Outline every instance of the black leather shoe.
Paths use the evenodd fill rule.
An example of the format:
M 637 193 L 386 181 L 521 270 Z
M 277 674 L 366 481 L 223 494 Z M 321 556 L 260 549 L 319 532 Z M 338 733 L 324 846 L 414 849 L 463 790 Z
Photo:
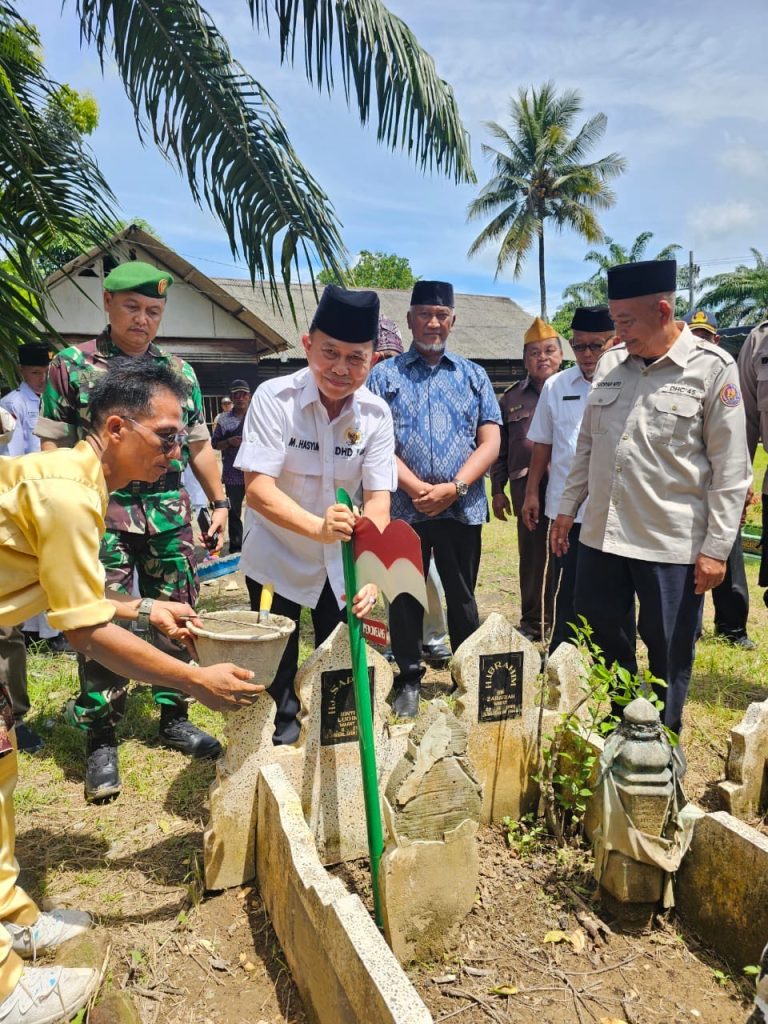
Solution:
M 420 691 L 420 683 L 406 683 L 398 688 L 392 702 L 392 709 L 397 716 L 404 719 L 412 719 L 418 714 Z
M 723 633 L 722 639 L 730 645 L 745 651 L 753 651 L 757 649 L 757 644 L 753 641 L 745 634 L 734 636 L 728 636 Z
M 175 718 L 162 713 L 159 733 L 162 744 L 186 754 L 196 759 L 215 758 L 221 754 L 222 748 L 220 742 L 190 722 L 186 716 L 177 714 Z
M 442 667 L 446 665 L 451 657 L 451 651 L 449 647 L 443 643 L 438 644 L 424 645 L 421 652 L 423 659 L 429 664 L 436 667 Z
M 85 800 L 92 803 L 102 802 L 113 799 L 119 795 L 121 788 L 118 766 L 118 756 L 117 743 L 114 730 L 110 729 L 89 732 L 87 738 L 87 757 L 85 781 Z
M 44 743 L 43 739 L 21 721 L 15 722 L 15 732 L 18 751 L 30 754 L 34 754 L 44 747 Z

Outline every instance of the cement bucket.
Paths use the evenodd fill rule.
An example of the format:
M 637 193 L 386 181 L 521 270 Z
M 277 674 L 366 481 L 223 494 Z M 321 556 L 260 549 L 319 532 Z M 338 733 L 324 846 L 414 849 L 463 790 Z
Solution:
M 253 682 L 267 687 L 271 684 L 291 633 L 295 628 L 295 622 L 287 617 L 271 614 L 268 624 L 259 624 L 258 613 L 253 611 L 229 609 L 225 611 L 204 613 L 200 617 L 204 625 L 202 629 L 189 621 L 188 626 L 195 639 L 199 665 L 204 666 L 225 662 L 230 662 L 254 672 Z

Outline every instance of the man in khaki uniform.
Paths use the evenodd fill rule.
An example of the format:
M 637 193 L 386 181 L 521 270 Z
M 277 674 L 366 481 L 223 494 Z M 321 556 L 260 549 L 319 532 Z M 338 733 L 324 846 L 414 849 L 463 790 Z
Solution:
M 762 442 L 764 449 L 768 452 L 768 318 L 749 333 L 738 355 L 738 366 L 743 394 L 744 409 L 746 420 L 747 443 L 750 460 L 754 460 L 758 442 Z M 760 586 L 768 588 L 768 473 L 765 474 L 762 486 L 762 555 L 758 581 Z M 763 597 L 768 605 L 768 593 Z
M 528 376 L 507 389 L 500 400 L 502 419 L 501 446 L 498 458 L 491 469 L 492 505 L 494 516 L 503 521 L 513 511 L 517 521 L 521 607 L 520 631 L 536 642 L 541 639 L 542 617 L 542 591 L 546 562 L 547 519 L 543 516 L 532 530 L 525 526 L 522 516 L 529 468 L 533 451 L 533 442 L 528 439 L 528 433 L 544 383 L 559 371 L 562 360 L 562 349 L 559 337 L 554 328 L 537 317 L 524 336 L 523 362 Z M 545 630 L 549 630 L 552 618 L 552 593 L 548 585 L 544 610 Z M 546 472 L 539 483 L 540 503 L 544 507 L 547 482 Z M 504 492 L 508 482 L 512 506 Z
M 621 343 L 604 353 L 597 367 L 582 424 L 575 457 L 551 533 L 552 551 L 559 556 L 567 550 L 568 534 L 579 506 L 589 496 L 581 532 L 574 609 L 588 619 L 607 660 L 636 673 L 635 652 L 622 625 L 636 594 L 639 602 L 638 630 L 648 649 L 650 671 L 668 684 L 658 694 L 665 702 L 663 722 L 678 733 L 692 668 L 699 615 L 704 593 L 723 581 L 727 559 L 737 533 L 751 475 L 745 435 L 744 413 L 736 365 L 728 353 L 695 337 L 686 324 L 674 321 L 676 266 L 674 259 L 619 265 L 608 271 L 609 307 Z

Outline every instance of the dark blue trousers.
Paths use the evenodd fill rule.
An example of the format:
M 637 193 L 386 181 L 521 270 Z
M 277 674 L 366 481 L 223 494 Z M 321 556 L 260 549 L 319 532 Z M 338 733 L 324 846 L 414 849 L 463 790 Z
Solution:
M 580 544 L 577 565 L 574 603 L 576 612 L 585 616 L 594 631 L 594 640 L 603 649 L 607 665 L 617 663 L 634 674 L 637 670 L 636 651 L 626 629 L 635 595 L 639 602 L 638 631 L 648 650 L 650 672 L 667 683 L 657 694 L 665 703 L 662 719 L 665 725 L 677 733 L 681 730 L 683 709 L 691 676 L 699 618 L 703 597 L 694 593 L 694 565 L 682 565 L 644 561 L 611 554 Z

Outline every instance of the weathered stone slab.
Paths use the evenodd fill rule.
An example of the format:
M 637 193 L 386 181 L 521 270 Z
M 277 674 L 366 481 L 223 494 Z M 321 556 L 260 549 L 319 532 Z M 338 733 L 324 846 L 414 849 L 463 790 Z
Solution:
M 210 820 L 203 837 L 205 880 L 206 888 L 214 890 L 240 885 L 254 877 L 255 871 L 256 788 L 259 769 L 263 765 L 279 761 L 289 769 L 293 762 L 293 773 L 300 773 L 303 754 L 293 747 L 274 747 L 271 740 L 274 732 L 275 703 L 266 693 L 262 698 L 246 708 L 227 714 L 225 723 L 226 749 L 216 766 L 216 777 L 209 790 Z
M 495 822 L 508 815 L 517 819 L 535 808 L 538 798 L 538 787 L 532 776 L 536 769 L 536 741 L 538 710 L 535 706 L 536 682 L 540 666 L 540 655 L 536 647 L 521 634 L 500 614 L 492 613 L 478 630 L 464 642 L 454 654 L 452 671 L 458 687 L 457 715 L 468 727 L 468 757 L 483 788 L 482 823 Z
M 367 834 L 348 633 L 346 625 L 339 625 L 334 632 L 304 663 L 296 677 L 296 690 L 301 702 L 299 744 L 305 756 L 298 789 L 307 822 L 314 836 L 319 857 L 325 865 L 368 856 Z M 382 792 L 392 757 L 390 749 L 392 739 L 387 724 L 389 709 L 386 699 L 392 687 L 393 673 L 386 660 L 369 646 L 367 652 L 372 698 L 373 726 L 379 784 Z M 396 742 L 398 751 L 407 740 L 407 734 L 398 733 Z
M 481 809 L 481 791 L 466 757 L 467 727 L 456 719 L 444 701 L 435 699 L 417 720 L 410 735 L 407 752 L 391 774 L 385 793 L 384 810 L 389 838 L 381 862 L 379 881 L 386 939 L 401 962 L 439 957 L 451 947 L 460 925 L 473 906 L 479 870 L 476 836 Z
M 589 670 L 586 660 L 577 647 L 569 643 L 561 643 L 549 658 L 547 665 L 547 682 L 548 686 L 547 707 L 559 713 L 575 712 L 576 717 L 583 720 L 588 716 L 587 701 L 581 703 L 585 695 L 585 685 Z
M 254 845 L 257 822 L 256 783 L 261 766 L 279 762 L 299 794 L 325 864 L 368 855 L 354 704 L 351 686 L 351 659 L 346 626 L 341 626 L 311 655 L 297 673 L 295 687 L 301 703 L 299 737 L 296 745 L 273 747 L 275 704 L 268 696 L 250 706 L 227 716 L 225 727 L 227 748 L 217 765 L 217 776 L 209 791 L 211 815 L 204 837 L 205 882 L 208 889 L 220 889 L 243 884 L 255 875 Z M 385 659 L 369 647 L 367 653 L 375 694 L 373 705 L 377 768 L 382 790 L 392 768 L 405 749 L 410 726 L 388 727 L 386 698 L 392 686 L 392 672 Z
M 726 812 L 702 813 L 696 822 L 692 843 L 677 873 L 675 893 L 677 911 L 705 942 L 723 956 L 740 971 L 744 966 L 758 963 L 768 932 L 768 838 Z
M 299 797 L 279 765 L 262 767 L 258 789 L 257 871 L 260 891 L 311 1021 L 324 1024 L 431 1024 L 432 1018 L 357 896 L 349 894 L 338 879 L 330 877 L 319 861 L 311 833 L 305 821 Z
M 750 704 L 742 721 L 730 731 L 730 748 L 725 770 L 726 780 L 718 784 L 718 792 L 723 808 L 736 817 L 746 820 L 754 819 L 768 809 L 768 700 Z

